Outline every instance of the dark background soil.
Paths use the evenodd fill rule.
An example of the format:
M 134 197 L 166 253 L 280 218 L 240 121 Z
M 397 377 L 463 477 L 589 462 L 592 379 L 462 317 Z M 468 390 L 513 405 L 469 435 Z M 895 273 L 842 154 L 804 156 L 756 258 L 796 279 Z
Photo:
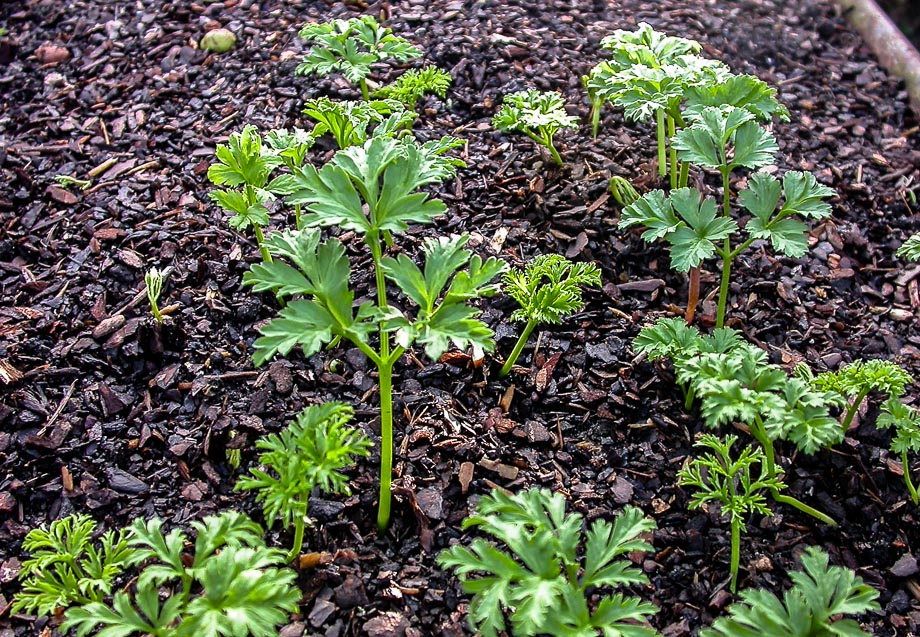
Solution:
M 913 42 L 914 46 L 920 46 L 920 9 L 915 0 L 880 0 L 879 5 L 890 15 L 892 19 L 907 36 Z
M 89 512 L 107 528 L 156 514 L 175 526 L 230 506 L 260 515 L 250 496 L 233 492 L 236 475 L 226 460 L 228 445 L 241 450 L 244 470 L 255 461 L 254 440 L 281 427 L 304 405 L 335 398 L 355 403 L 357 424 L 372 434 L 377 428 L 374 372 L 357 350 L 341 347 L 306 360 L 299 353 L 256 370 L 250 358 L 257 325 L 278 310 L 273 300 L 241 289 L 241 276 L 259 256 L 251 241 L 234 233 L 208 198 L 206 171 L 216 145 L 247 122 L 266 128 L 299 124 L 301 103 L 312 95 L 357 96 L 341 78 L 295 78 L 292 72 L 304 50 L 294 33 L 306 21 L 383 12 L 396 32 L 411 39 L 455 79 L 446 102 L 428 100 L 416 132 L 423 139 L 450 133 L 467 138 L 467 169 L 439 192 L 451 211 L 433 227 L 413 229 L 399 244 L 411 255 L 431 233 L 469 231 L 477 248 L 519 265 L 536 253 L 557 252 L 601 266 L 605 287 L 588 293 L 586 310 L 562 326 L 543 330 L 520 362 L 535 372 L 495 381 L 496 365 L 473 371 L 459 353 L 432 364 L 419 352 L 398 367 L 397 501 L 393 526 L 383 537 L 374 531 L 376 456 L 354 469 L 353 497 L 312 501 L 317 525 L 305 542 L 322 565 L 302 571 L 303 609 L 283 635 L 465 635 L 465 601 L 456 582 L 433 566 L 436 552 L 461 535 L 460 522 L 488 488 L 542 486 L 560 491 L 589 519 L 610 516 L 629 502 L 656 518 L 655 549 L 642 563 L 653 584 L 641 593 L 661 606 L 654 625 L 669 637 L 695 634 L 728 604 L 728 529 L 715 513 L 689 512 L 674 477 L 702 425 L 696 413 L 684 411 L 668 369 L 636 361 L 629 344 L 643 324 L 682 310 L 686 281 L 669 270 L 666 251 L 615 229 L 618 211 L 605 192 L 611 173 L 630 178 L 642 192 L 652 187 L 653 132 L 607 109 L 597 141 L 583 128 L 558 140 L 567 165 L 559 171 L 526 139 L 493 132 L 488 123 L 504 93 L 531 86 L 564 92 L 571 114 L 588 116 L 580 76 L 601 58 L 597 44 L 608 32 L 647 21 L 660 30 L 701 40 L 705 53 L 777 86 L 793 120 L 776 126 L 781 168 L 809 170 L 838 191 L 833 219 L 812 230 L 813 249 L 803 260 L 776 259 L 769 250 L 754 247 L 738 260 L 731 296 L 731 323 L 769 351 L 774 362 L 831 369 L 856 358 L 886 357 L 920 372 L 918 268 L 893 258 L 894 249 L 919 226 L 914 192 L 920 180 L 917 118 L 908 111 L 903 87 L 884 73 L 829 0 L 548 2 L 438 0 L 362 5 L 306 1 L 148 2 L 31 0 L 0 5 L 0 23 L 10 29 L 0 48 L 0 353 L 0 566 L 0 611 L 13 597 L 22 539 L 31 527 L 74 511 Z M 918 510 L 910 504 L 888 438 L 871 426 L 879 398 L 874 396 L 860 426 L 837 449 L 794 458 L 787 476 L 791 492 L 842 521 L 833 529 L 779 506 L 774 517 L 752 519 L 742 553 L 742 585 L 782 590 L 803 546 L 820 545 L 880 590 L 883 610 L 862 619 L 879 636 L 920 634 Z M 151 266 L 174 268 L 161 303 L 171 307 L 172 326 L 159 333 L 151 323 L 143 294 L 143 272 Z M 519 327 L 507 322 L 514 304 L 501 296 L 483 305 L 502 354 L 510 350 Z M 217 24 L 235 30 L 240 42 L 226 55 L 205 55 L 192 45 Z M 48 634 L 48 622 L 3 613 L 0 636 Z M 55 188 L 53 177 L 93 173 L 89 190 Z M 715 274 L 705 273 L 703 315 L 714 313 Z M 467 489 L 457 479 L 464 462 L 475 468 Z M 284 546 L 291 538 L 274 529 L 270 540 Z

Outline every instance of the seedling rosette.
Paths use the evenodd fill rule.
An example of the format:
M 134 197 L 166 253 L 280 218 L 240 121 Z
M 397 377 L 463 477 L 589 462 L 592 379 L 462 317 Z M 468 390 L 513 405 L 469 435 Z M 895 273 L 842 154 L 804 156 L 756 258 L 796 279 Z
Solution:
M 536 326 L 540 324 L 559 324 L 566 317 L 578 312 L 583 306 L 581 286 L 601 286 L 600 271 L 596 265 L 587 263 L 574 263 L 559 255 L 538 255 L 525 268 L 507 273 L 504 278 L 504 289 L 521 307 L 511 315 L 511 321 L 526 322 L 525 327 L 499 373 L 499 377 L 504 377 L 510 372 Z
M 554 92 L 540 92 L 536 88 L 505 95 L 500 109 L 493 118 L 492 125 L 499 130 L 521 132 L 548 150 L 557 165 L 562 167 L 563 161 L 554 144 L 554 136 L 561 128 L 576 129 L 578 125 L 577 117 L 568 115 L 564 109 L 565 101 L 561 94 Z
M 257 491 L 256 499 L 262 503 L 264 515 L 270 525 L 278 518 L 284 528 L 295 527 L 294 545 L 287 556 L 288 563 L 301 553 L 310 495 L 316 489 L 323 493 L 349 493 L 347 478 L 339 471 L 353 463 L 356 456 L 367 456 L 371 443 L 360 431 L 346 426 L 353 416 L 353 409 L 344 403 L 330 402 L 307 407 L 280 433 L 267 436 L 256 443 L 257 448 L 264 451 L 259 458 L 261 467 L 250 470 L 252 475 L 239 479 L 236 489 Z
M 359 85 L 364 100 L 370 99 L 367 81 L 373 64 L 390 59 L 400 62 L 404 62 L 421 57 L 421 51 L 404 38 L 395 35 L 391 29 L 382 26 L 371 16 L 366 15 L 348 20 L 337 19 L 330 22 L 309 24 L 303 27 L 298 35 L 312 47 L 295 72 L 299 75 L 314 74 L 324 76 L 340 71 L 350 81 Z
M 802 570 L 788 573 L 794 585 L 784 593 L 782 599 L 764 589 L 745 590 L 740 593 L 741 600 L 728 608 L 727 615 L 716 620 L 711 629 L 701 630 L 700 637 L 749 637 L 756 635 L 775 637 L 870 637 L 854 619 L 843 619 L 840 615 L 853 615 L 880 608 L 876 600 L 880 594 L 849 570 L 838 566 L 828 566 L 829 560 L 827 554 L 817 547 L 808 547 L 801 557 Z
M 549 635 L 557 637 L 654 637 L 657 633 L 647 625 L 647 617 L 658 611 L 654 605 L 622 592 L 608 593 L 605 589 L 647 583 L 647 577 L 623 557 L 634 551 L 649 551 L 653 547 L 639 536 L 655 528 L 655 523 L 633 507 L 628 507 L 612 522 L 597 519 L 584 534 L 582 515 L 565 513 L 565 499 L 544 489 L 532 489 L 509 496 L 497 490 L 479 500 L 475 513 L 464 521 L 463 528 L 477 528 L 497 541 L 498 546 L 478 537 L 467 547 L 457 545 L 440 553 L 437 561 L 444 569 L 453 569 L 460 579 L 466 592 L 474 594 L 468 611 L 471 628 L 485 637 L 497 637 L 500 631 L 509 630 L 514 637 Z M 600 599 L 595 606 L 588 606 L 591 598 Z

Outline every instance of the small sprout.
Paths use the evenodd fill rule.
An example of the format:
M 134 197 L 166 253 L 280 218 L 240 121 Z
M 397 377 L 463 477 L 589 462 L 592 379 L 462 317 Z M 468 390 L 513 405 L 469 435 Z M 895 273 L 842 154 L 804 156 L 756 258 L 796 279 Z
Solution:
M 828 392 L 837 396 L 840 404 L 846 406 L 845 415 L 841 424 L 842 432 L 846 435 L 861 404 L 871 391 L 878 391 L 886 394 L 893 399 L 898 399 L 903 395 L 905 388 L 913 379 L 904 369 L 895 363 L 878 359 L 864 361 L 859 359 L 834 372 L 824 372 L 811 379 L 812 386 L 819 391 Z
M 450 75 L 436 66 L 432 65 L 419 70 L 410 69 L 396 79 L 395 83 L 381 87 L 374 93 L 377 98 L 394 99 L 404 104 L 409 109 L 414 109 L 417 101 L 426 94 L 432 94 L 444 99 L 452 80 Z
M 241 463 L 241 449 L 234 447 L 228 445 L 225 450 L 226 459 L 227 463 L 234 471 L 238 470 Z M 228 435 L 228 439 L 231 441 L 239 435 L 236 430 L 231 430 Z
M 908 461 L 908 452 L 920 453 L 920 413 L 916 409 L 905 404 L 896 398 L 892 397 L 882 406 L 882 410 L 875 425 L 881 429 L 894 427 L 895 434 L 891 444 L 891 450 L 901 456 L 904 479 L 911 498 L 915 505 L 920 504 L 920 496 L 910 476 L 910 469 Z
M 613 176 L 609 183 L 609 187 L 614 200 L 622 207 L 629 206 L 635 203 L 641 197 L 629 181 L 622 177 L 618 176 Z
M 526 325 L 513 350 L 499 372 L 500 377 L 506 376 L 511 370 L 521 353 L 535 327 L 539 324 L 559 324 L 565 318 L 581 310 L 584 304 L 580 286 L 601 286 L 600 269 L 592 263 L 574 263 L 559 255 L 552 254 L 535 256 L 523 270 L 513 270 L 504 276 L 505 290 L 521 307 L 510 316 L 512 321 L 526 321 Z
M 584 534 L 582 516 L 576 513 L 566 514 L 564 496 L 545 489 L 529 489 L 513 496 L 497 490 L 479 500 L 475 514 L 464 521 L 464 529 L 476 527 L 496 540 L 499 546 L 476 537 L 468 547 L 456 545 L 440 554 L 436 560 L 443 569 L 454 569 L 465 591 L 472 594 L 468 617 L 471 628 L 484 637 L 496 637 L 505 630 L 515 637 L 530 637 L 539 635 L 566 636 L 654 637 L 657 633 L 648 624 L 647 618 L 658 610 L 655 606 L 623 592 L 607 593 L 605 589 L 648 583 L 647 577 L 626 558 L 629 553 L 650 551 L 652 547 L 641 535 L 656 528 L 655 522 L 645 517 L 640 509 L 628 506 L 612 523 L 602 519 L 593 522 Z
M 807 548 L 801 559 L 803 570 L 789 573 L 793 586 L 783 594 L 782 599 L 765 589 L 745 590 L 740 593 L 741 601 L 728 607 L 728 616 L 717 619 L 711 629 L 705 629 L 700 633 L 701 637 L 749 637 L 753 635 L 776 637 L 871 637 L 853 619 L 841 619 L 840 615 L 861 613 L 880 608 L 876 601 L 878 593 L 850 570 L 836 566 L 828 567 L 828 555 L 818 548 L 813 546 Z
M 218 145 L 216 151 L 217 161 L 208 168 L 208 178 L 215 185 L 229 188 L 210 190 L 209 197 L 223 209 L 234 214 L 228 222 L 237 231 L 251 226 L 264 261 L 270 261 L 271 257 L 264 245 L 264 236 L 262 228 L 269 224 L 269 211 L 266 204 L 274 199 L 275 195 L 267 188 L 270 173 L 285 162 L 269 148 L 263 148 L 262 139 L 255 126 L 246 125 L 241 132 L 231 134 L 227 145 Z
M 63 174 L 54 176 L 55 182 L 60 186 L 65 188 L 73 185 L 84 191 L 90 188 L 92 184 L 91 180 L 85 180 L 74 177 L 70 175 Z
M 18 578 L 23 582 L 23 590 L 16 595 L 11 612 L 35 612 L 41 615 L 51 615 L 59 608 L 101 601 L 112 592 L 114 580 L 123 570 L 142 560 L 129 546 L 130 533 L 126 530 L 106 532 L 100 539 L 97 546 L 93 537 L 98 526 L 88 515 L 74 514 L 52 522 L 49 527 L 32 529 L 25 538 L 22 548 L 32 556 L 23 562 Z
M 703 434 L 694 446 L 711 449 L 712 452 L 688 461 L 678 474 L 678 485 L 695 487 L 698 491 L 694 493 L 689 504 L 690 509 L 701 508 L 706 502 L 715 501 L 721 503 L 723 514 L 729 515 L 731 527 L 731 558 L 730 566 L 732 591 L 736 591 L 740 558 L 740 535 L 745 529 L 744 518 L 751 513 L 773 515 L 766 503 L 765 491 L 777 491 L 786 487 L 777 477 L 768 475 L 765 466 L 765 457 L 762 451 L 746 445 L 737 459 L 732 459 L 731 450 L 738 436 L 728 435 L 721 439 L 711 434 Z M 752 477 L 751 470 L 754 464 L 759 465 L 757 477 Z
M 306 407 L 288 427 L 277 434 L 272 434 L 257 442 L 256 447 L 264 451 L 258 460 L 266 469 L 251 469 L 252 476 L 240 479 L 235 488 L 245 490 L 257 490 L 256 499 L 262 503 L 264 516 L 270 526 L 278 518 L 284 528 L 295 527 L 294 545 L 287 556 L 288 563 L 296 558 L 301 551 L 310 495 L 316 488 L 322 493 L 349 493 L 347 478 L 339 471 L 353 463 L 354 456 L 368 456 L 371 443 L 361 431 L 346 426 L 353 416 L 353 409 L 339 401 Z
M 910 237 L 900 246 L 896 252 L 896 256 L 903 257 L 912 261 L 920 261 L 920 233 L 916 233 Z
M 219 28 L 211 31 L 205 34 L 200 43 L 201 49 L 215 53 L 223 53 L 228 51 L 234 47 L 237 39 L 234 33 L 227 29 Z
M 170 268 L 160 269 L 154 267 L 147 271 L 144 278 L 146 291 L 152 314 L 158 323 L 162 324 L 164 319 L 160 311 L 158 303 L 164 281 L 168 278 L 170 272 Z
M 567 114 L 564 108 L 565 103 L 562 95 L 556 92 L 542 92 L 532 89 L 506 95 L 501 108 L 493 118 L 492 125 L 502 131 L 515 131 L 523 133 L 539 144 L 548 149 L 557 165 L 562 166 L 563 161 L 553 142 L 554 135 L 562 128 L 576 129 L 578 125 L 578 118 Z
M 309 24 L 301 29 L 299 36 L 313 46 L 295 72 L 299 75 L 314 74 L 324 76 L 341 71 L 349 81 L 359 85 L 364 101 L 369 99 L 367 80 L 373 64 L 389 59 L 404 62 L 421 57 L 422 51 L 403 38 L 395 35 L 391 29 L 380 26 L 372 16 L 364 16 L 347 20 L 334 20 L 330 22 Z

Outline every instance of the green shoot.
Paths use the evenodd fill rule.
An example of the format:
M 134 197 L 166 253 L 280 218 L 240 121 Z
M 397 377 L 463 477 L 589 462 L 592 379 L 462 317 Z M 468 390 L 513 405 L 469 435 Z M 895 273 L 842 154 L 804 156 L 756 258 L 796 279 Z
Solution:
M 813 386 L 819 391 L 834 393 L 840 397 L 840 402 L 846 405 L 845 415 L 841 424 L 842 432 L 846 435 L 861 404 L 872 390 L 887 394 L 891 399 L 898 399 L 903 395 L 906 385 L 913 381 L 912 377 L 897 364 L 887 361 L 877 360 L 858 360 L 843 367 L 835 372 L 824 372 L 815 377 L 812 381 Z
M 742 231 L 748 236 L 735 246 L 732 240 L 739 228 L 731 213 L 729 180 L 732 171 L 740 167 L 757 168 L 770 164 L 777 149 L 774 138 L 756 123 L 749 111 L 732 107 L 706 107 L 701 113 L 699 121 L 674 136 L 673 144 L 684 161 L 719 170 L 722 178 L 724 196 L 720 212 L 713 201 L 705 198 L 695 189 L 683 188 L 672 190 L 669 196 L 659 189 L 651 192 L 624 210 L 618 227 L 627 228 L 636 225 L 647 228 L 642 237 L 648 242 L 661 239 L 671 244 L 671 267 L 680 272 L 694 273 L 706 259 L 717 256 L 722 260 L 722 269 L 716 323 L 721 328 L 725 321 L 732 260 L 758 240 L 769 240 L 776 251 L 794 258 L 802 256 L 808 250 L 807 227 L 799 218 L 818 219 L 831 215 L 831 207 L 823 200 L 834 195 L 834 191 L 818 183 L 811 173 L 789 171 L 780 180 L 766 173 L 755 173 L 749 180 L 747 188 L 738 194 L 739 204 L 752 215 Z
M 218 161 L 209 167 L 208 176 L 211 182 L 218 186 L 230 186 L 221 190 L 212 190 L 208 196 L 223 209 L 236 214 L 229 221 L 231 226 L 238 231 L 252 226 L 263 260 L 270 261 L 271 257 L 264 246 L 263 228 L 269 224 L 269 212 L 265 204 L 275 198 L 267 188 L 269 176 L 273 169 L 284 163 L 281 157 L 268 150 L 263 150 L 261 137 L 254 126 L 245 126 L 240 133 L 231 134 L 228 145 L 218 145 L 216 153 Z
M 353 456 L 367 456 L 371 443 L 360 431 L 346 426 L 353 416 L 353 409 L 343 403 L 332 402 L 307 407 L 280 433 L 270 435 L 256 443 L 257 448 L 264 451 L 258 461 L 268 469 L 251 469 L 251 476 L 240 479 L 235 488 L 245 490 L 257 490 L 256 499 L 262 503 L 264 516 L 270 526 L 278 518 L 284 528 L 295 527 L 294 545 L 287 556 L 288 563 L 296 558 L 301 552 L 310 495 L 315 488 L 324 493 L 349 493 L 347 478 L 339 471 L 354 462 Z
M 404 62 L 421 57 L 421 51 L 403 38 L 393 34 L 391 29 L 380 26 L 372 16 L 367 15 L 347 20 L 334 20 L 330 22 L 309 24 L 302 28 L 298 36 L 313 46 L 295 72 L 299 75 L 314 74 L 324 76 L 341 71 L 349 81 L 359 85 L 364 101 L 369 99 L 367 80 L 373 64 L 389 59 Z
M 885 428 L 894 427 L 895 434 L 891 444 L 891 450 L 895 453 L 900 455 L 905 483 L 914 505 L 920 504 L 920 496 L 911 478 L 907 452 L 920 452 L 920 413 L 914 408 L 906 405 L 896 398 L 891 396 L 883 406 L 876 423 L 877 428 Z
M 65 174 L 61 174 L 54 177 L 54 181 L 60 186 L 65 188 L 73 185 L 84 191 L 89 189 L 92 184 L 91 180 L 84 180 Z
M 396 79 L 394 83 L 382 87 L 373 94 L 378 98 L 391 99 L 397 100 L 405 105 L 407 109 L 414 109 L 418 100 L 427 94 L 432 94 L 444 99 L 451 84 L 452 80 L 450 75 L 436 66 L 431 65 L 421 69 L 410 69 Z
M 335 101 L 323 97 L 307 101 L 304 114 L 316 122 L 311 135 L 317 138 L 327 133 L 332 135 L 340 149 L 364 144 L 371 135 L 369 128 L 375 125 L 374 136 L 396 137 L 401 132 L 409 130 L 416 118 L 416 113 L 407 110 L 398 100 L 350 101 Z
M 536 326 L 540 324 L 559 324 L 565 318 L 581 310 L 584 305 L 580 286 L 589 285 L 599 287 L 601 283 L 599 267 L 589 263 L 574 263 L 558 254 L 535 256 L 523 270 L 515 270 L 507 273 L 504 278 L 505 290 L 521 307 L 512 314 L 511 320 L 527 322 L 515 346 L 499 372 L 499 377 L 504 377 L 510 372 Z
M 197 531 L 193 557 L 185 554 L 187 536 L 176 528 L 165 536 L 162 532 L 160 519 L 136 520 L 130 528 L 133 553 L 138 559 L 151 561 L 140 574 L 134 592 L 119 590 L 114 595 L 110 604 L 97 600 L 68 610 L 61 628 L 62 633 L 74 629 L 78 637 L 84 637 L 99 629 L 97 637 L 128 637 L 135 635 L 158 637 L 273 637 L 297 609 L 301 594 L 294 585 L 296 577 L 293 571 L 278 568 L 284 561 L 283 552 L 265 547 L 261 528 L 242 514 L 231 510 L 191 524 Z
M 301 295 L 261 330 L 253 360 L 260 366 L 276 353 L 286 354 L 299 345 L 308 357 L 334 339 L 344 338 L 363 351 L 378 369 L 381 410 L 381 457 L 379 529 L 386 529 L 390 516 L 393 434 L 392 373 L 395 363 L 414 342 L 423 346 L 427 355 L 436 360 L 452 343 L 461 348 L 473 345 L 490 352 L 494 347 L 491 330 L 475 317 L 480 313 L 467 301 L 496 293 L 497 288 L 489 282 L 507 269 L 504 263 L 491 257 L 485 261 L 462 248 L 468 240 L 466 236 L 428 240 L 423 247 L 426 258 L 424 272 L 403 254 L 396 259 L 382 256 L 394 233 L 406 232 L 409 223 L 428 223 L 447 209 L 442 202 L 430 199 L 417 188 L 442 178 L 445 168 L 437 151 L 446 148 L 442 141 L 430 146 L 375 136 L 364 144 L 338 151 L 332 161 L 318 170 L 309 165 L 295 172 L 299 188 L 287 201 L 304 204 L 309 212 L 303 219 L 304 231 L 275 233 L 266 243 L 270 252 L 293 263 L 255 264 L 244 277 L 244 285 L 252 285 L 255 292 L 272 290 L 279 298 Z M 343 245 L 335 239 L 321 243 L 317 226 L 334 226 L 358 233 L 369 250 L 376 283 L 376 301 L 365 301 L 354 311 L 355 293 L 349 288 L 350 266 Z M 414 320 L 389 304 L 386 280 L 393 282 L 418 308 Z M 378 333 L 377 347 L 371 345 L 371 333 Z
M 500 548 L 480 538 L 474 539 L 468 548 L 457 545 L 441 553 L 437 560 L 442 568 L 455 570 L 466 592 L 474 594 L 469 609 L 469 623 L 474 631 L 486 637 L 496 637 L 508 628 L 506 618 L 510 621 L 510 633 L 515 637 L 546 635 L 557 637 L 653 637 L 657 634 L 647 623 L 647 617 L 657 612 L 655 606 L 620 592 L 600 594 L 597 589 L 647 583 L 647 577 L 624 557 L 630 552 L 651 550 L 652 546 L 639 536 L 655 528 L 655 523 L 633 507 L 627 507 L 614 523 L 597 519 L 583 537 L 581 514 L 565 514 L 565 498 L 544 489 L 531 489 L 515 495 L 507 495 L 497 490 L 479 500 L 475 514 L 463 522 L 464 528 L 477 527 L 500 543 Z M 589 599 L 599 596 L 601 601 L 589 608 Z
M 499 130 L 521 132 L 547 149 L 558 166 L 563 166 L 563 161 L 553 142 L 555 134 L 562 128 L 577 129 L 577 117 L 568 115 L 564 108 L 564 99 L 561 94 L 554 92 L 542 92 L 532 89 L 506 95 L 501 108 L 493 118 L 492 125 Z
M 637 202 L 640 197 L 638 193 L 629 181 L 624 178 L 617 176 L 612 176 L 609 183 L 609 188 L 614 199 L 622 207 L 628 206 Z
M 723 514 L 729 515 L 731 528 L 731 556 L 730 560 L 731 590 L 736 591 L 740 558 L 740 536 L 745 529 L 744 518 L 753 512 L 772 516 L 772 510 L 767 506 L 764 491 L 776 492 L 786 486 L 776 477 L 768 475 L 764 469 L 765 457 L 761 450 L 746 445 L 737 459 L 732 459 L 731 450 L 738 437 L 731 434 L 722 439 L 710 434 L 703 434 L 694 446 L 711 449 L 712 452 L 688 461 L 678 474 L 678 483 L 682 486 L 692 486 L 699 490 L 691 497 L 689 509 L 701 508 L 710 501 L 721 502 Z M 754 464 L 759 465 L 757 477 L 752 477 L 751 469 Z
M 920 233 L 916 233 L 907 239 L 898 249 L 895 254 L 897 256 L 906 258 L 912 261 L 920 261 Z
M 48 528 L 31 529 L 21 547 L 32 556 L 24 561 L 18 577 L 23 583 L 23 589 L 16 595 L 11 612 L 32 612 L 42 615 L 52 615 L 59 608 L 102 601 L 106 595 L 111 594 L 114 580 L 123 570 L 142 559 L 129 547 L 129 532 L 123 529 L 117 533 L 109 531 L 102 535 L 97 545 L 94 541 L 97 525 L 88 515 L 75 514 L 52 522 Z
M 282 129 L 271 130 L 265 136 L 265 142 L 271 150 L 283 163 L 291 171 L 301 168 L 306 160 L 307 153 L 315 143 L 316 139 L 313 134 L 299 128 L 294 128 L 293 132 Z M 296 188 L 293 176 L 290 172 L 276 177 L 266 186 L 267 190 L 277 197 L 281 197 L 292 194 Z M 301 215 L 301 207 L 298 203 L 294 209 L 296 229 L 302 228 Z
M 741 601 L 728 607 L 728 617 L 717 618 L 711 629 L 703 629 L 700 637 L 748 637 L 755 635 L 774 637 L 870 637 L 869 633 L 864 632 L 855 620 L 838 618 L 847 614 L 857 614 L 880 608 L 877 602 L 878 592 L 866 584 L 850 570 L 836 566 L 828 567 L 828 555 L 816 547 L 809 547 L 801 557 L 803 570 L 789 573 L 794 585 L 785 592 L 782 599 L 763 589 L 745 590 L 740 593 Z
M 162 291 L 162 286 L 169 274 L 169 268 L 161 270 L 154 267 L 145 274 L 145 287 L 152 314 L 158 323 L 162 324 L 164 320 L 159 308 L 158 302 Z

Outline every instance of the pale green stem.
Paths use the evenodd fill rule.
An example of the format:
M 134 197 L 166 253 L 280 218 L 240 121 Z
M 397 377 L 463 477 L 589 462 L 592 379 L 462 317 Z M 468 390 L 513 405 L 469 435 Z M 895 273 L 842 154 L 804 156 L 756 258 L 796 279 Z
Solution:
M 264 243 L 264 235 L 261 227 L 255 224 L 252 225 L 254 233 L 263 261 L 270 264 L 272 261 L 272 257 Z
M 293 544 L 291 551 L 286 555 L 286 562 L 289 563 L 295 560 L 300 554 L 302 548 L 305 526 L 305 522 L 303 516 L 298 516 L 294 523 L 295 528 L 295 532 Z
M 765 454 L 767 475 L 771 480 L 775 480 L 776 476 L 775 455 L 773 441 L 767 436 L 762 423 L 758 417 L 758 422 L 751 427 L 751 434 L 761 444 Z M 792 496 L 780 493 L 778 489 L 771 488 L 772 497 L 777 502 L 790 505 L 830 526 L 837 526 L 836 522 L 825 514 L 809 506 Z
M 155 319 L 158 323 L 162 324 L 164 320 L 162 315 L 159 309 L 157 300 L 154 298 L 150 298 L 150 302 L 151 312 Z
M 362 97 L 364 101 L 369 101 L 369 93 L 367 84 L 365 79 L 362 78 L 359 82 L 359 86 L 361 91 Z
M 738 574 L 740 563 L 740 532 L 741 522 L 733 515 L 731 521 L 731 556 L 730 561 L 731 583 L 731 591 L 735 594 L 737 587 Z
M 724 324 L 729 288 L 732 258 L 731 241 L 730 237 L 726 237 L 723 242 L 722 255 L 722 270 L 719 297 L 717 309 L 717 314 L 716 327 L 721 328 Z M 730 172 L 725 168 L 721 169 L 724 194 L 723 195 L 723 216 L 727 219 L 730 215 Z
M 592 133 L 592 137 L 596 139 L 599 128 L 599 122 L 604 101 L 596 96 L 590 98 L 591 104 L 591 112 L 590 116 Z
M 667 175 L 667 164 L 666 141 L 665 137 L 666 133 L 665 118 L 665 114 L 663 109 L 656 110 L 656 123 L 658 159 L 658 169 L 659 175 L 663 177 Z
M 537 324 L 536 320 L 529 320 L 526 325 L 510 355 L 506 360 L 499 373 L 499 378 L 503 378 L 509 373 L 519 357 L 530 336 Z
M 390 520 L 393 446 L 393 415 L 392 392 L 392 375 L 393 367 L 392 362 L 378 366 L 380 401 L 381 429 L 381 450 L 379 499 L 377 523 L 378 529 L 382 534 L 387 528 Z
M 841 426 L 844 436 L 846 436 L 857 412 L 859 407 L 869 392 L 869 388 L 862 389 L 847 410 Z
M 917 505 L 920 503 L 920 496 L 910 477 L 910 471 L 906 449 L 901 453 L 902 464 L 905 482 L 911 498 L 914 504 Z
M 676 189 L 678 187 L 679 175 L 677 151 L 672 144 L 669 144 L 670 150 L 670 184 L 672 189 Z M 668 139 L 672 140 L 676 133 L 676 121 L 671 115 L 667 115 Z
M 298 203 L 294 205 L 295 222 L 295 226 L 297 230 L 302 230 L 301 205 L 302 204 Z

